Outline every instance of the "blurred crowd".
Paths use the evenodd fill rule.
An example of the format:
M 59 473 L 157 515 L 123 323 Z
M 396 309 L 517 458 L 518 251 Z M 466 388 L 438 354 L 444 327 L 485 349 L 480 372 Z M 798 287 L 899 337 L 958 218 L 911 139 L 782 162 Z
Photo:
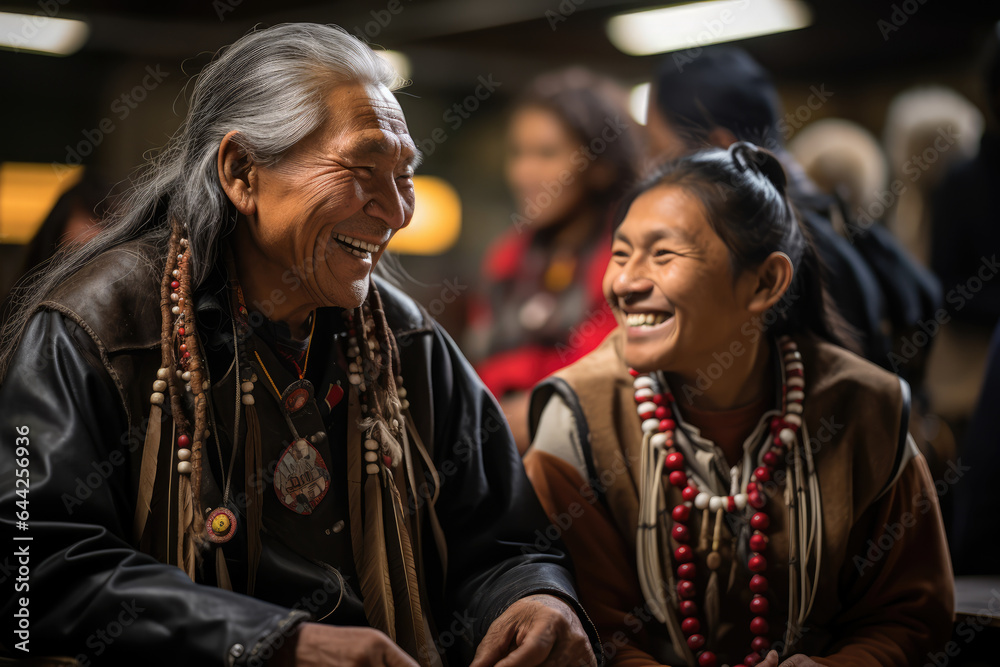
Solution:
M 908 380 L 914 396 L 910 430 L 937 479 L 959 470 L 958 481 L 942 497 L 956 574 L 1000 574 L 996 553 L 1000 535 L 989 529 L 989 493 L 1000 481 L 1000 426 L 994 406 L 1000 399 L 1000 281 L 993 280 L 1000 268 L 995 253 L 1000 247 L 1000 205 L 991 189 L 1000 183 L 1000 58 L 994 42 L 982 73 L 989 109 L 980 109 L 953 90 L 928 85 L 901 93 L 890 106 L 879 138 L 852 121 L 826 117 L 792 133 L 770 74 L 737 46 L 706 47 L 697 58 L 678 61 L 667 54 L 653 75 L 645 126 L 630 117 L 625 90 L 615 81 L 579 67 L 540 75 L 515 100 L 506 129 L 505 178 L 518 212 L 509 230 L 486 249 L 461 344 L 505 412 L 522 454 L 529 447 L 528 398 L 535 383 L 592 351 L 617 324 L 602 294 L 601 281 L 611 256 L 611 225 L 619 198 L 656 164 L 702 149 L 746 140 L 774 152 L 786 170 L 791 198 L 822 259 L 827 290 L 857 353 Z M 98 233 L 110 188 L 89 173 L 61 197 L 28 249 L 16 283 L 21 284 L 67 245 L 84 243 Z M 16 305 L 17 289 L 7 285 L 4 314 Z

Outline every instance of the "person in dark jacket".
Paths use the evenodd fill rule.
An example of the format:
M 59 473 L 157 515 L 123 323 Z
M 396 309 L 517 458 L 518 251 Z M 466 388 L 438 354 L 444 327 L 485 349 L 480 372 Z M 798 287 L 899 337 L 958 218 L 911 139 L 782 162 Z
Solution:
M 850 328 L 859 351 L 869 360 L 906 377 L 918 385 L 922 378 L 913 376 L 908 368 L 893 367 L 893 340 L 933 314 L 941 299 L 938 281 L 914 262 L 884 228 L 878 225 L 859 227 L 847 218 L 839 230 L 830 219 L 838 211 L 838 201 L 818 190 L 783 146 L 793 132 L 768 72 L 743 50 L 729 45 L 704 48 L 696 57 L 680 52 L 665 57 L 655 77 L 648 112 L 648 130 L 656 154 L 668 158 L 689 154 L 708 146 L 727 147 L 738 141 L 750 141 L 773 152 L 782 163 L 789 177 L 788 193 L 817 249 L 823 264 L 830 297 Z M 807 103 L 815 107 L 834 94 L 823 86 L 814 87 Z
M 1000 479 L 1000 444 L 997 407 L 1000 396 L 1000 292 L 994 280 L 981 280 L 976 271 L 987 262 L 996 266 L 996 253 L 1000 246 L 1000 212 L 992 191 L 1000 181 L 1000 134 L 994 125 L 1000 118 L 1000 30 L 998 26 L 987 46 L 988 61 L 984 80 L 994 128 L 983 133 L 979 153 L 973 159 L 953 167 L 935 194 L 932 263 L 943 282 L 950 287 L 948 303 L 956 325 L 965 330 L 965 336 L 981 338 L 993 327 L 977 402 L 961 444 L 959 455 L 966 471 L 955 487 L 950 543 L 956 575 L 1000 575 L 1000 562 L 995 556 L 1000 541 L 992 514 L 990 501 Z M 970 278 L 978 280 L 978 291 L 972 292 Z
M 414 202 L 412 175 L 419 157 L 392 92 L 400 79 L 372 50 L 337 27 L 302 23 L 282 25 L 249 34 L 224 51 L 199 75 L 186 122 L 112 216 L 101 238 L 49 268 L 7 326 L 0 359 L 0 524 L 9 544 L 23 549 L 24 579 L 3 581 L 0 611 L 16 625 L 0 642 L 13 657 L 71 656 L 81 664 L 312 665 L 477 665 L 596 664 L 601 646 L 576 597 L 568 560 L 527 481 L 502 412 L 444 331 L 399 290 L 371 275 L 392 236 L 411 220 Z
M 948 171 L 932 196 L 932 225 L 931 266 L 946 287 L 951 290 L 947 304 L 955 322 L 986 338 L 1000 319 L 1000 283 L 990 280 L 984 281 L 971 293 L 966 284 L 984 262 L 1000 249 L 1000 207 L 997 203 L 994 190 L 1000 181 L 1000 29 L 996 27 L 986 47 L 987 58 L 983 79 L 983 88 L 988 106 L 988 124 L 980 139 L 979 151 L 974 157 L 955 165 Z

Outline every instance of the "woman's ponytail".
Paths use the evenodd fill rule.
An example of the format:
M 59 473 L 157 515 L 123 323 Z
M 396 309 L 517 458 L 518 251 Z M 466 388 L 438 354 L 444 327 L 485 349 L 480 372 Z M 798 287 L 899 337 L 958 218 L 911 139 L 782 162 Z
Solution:
M 806 330 L 858 354 L 862 353 L 858 332 L 838 311 L 825 285 L 826 279 L 826 268 L 818 253 L 811 234 L 796 214 L 796 222 L 804 242 L 801 257 L 793 277 L 793 282 L 784 298 L 789 302 L 784 319 L 777 328 L 786 330 L 777 333 L 790 333 Z

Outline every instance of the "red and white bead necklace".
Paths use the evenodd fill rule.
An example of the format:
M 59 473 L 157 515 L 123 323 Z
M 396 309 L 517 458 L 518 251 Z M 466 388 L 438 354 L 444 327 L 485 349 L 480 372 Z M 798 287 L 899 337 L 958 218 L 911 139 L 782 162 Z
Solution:
M 717 497 L 699 489 L 686 473 L 684 456 L 675 446 L 674 397 L 652 376 L 628 370 L 634 378 L 635 398 L 644 436 L 643 470 L 647 470 L 647 457 L 656 480 L 658 495 L 662 494 L 662 473 L 666 467 L 669 484 L 680 489 L 683 501 L 671 511 L 673 523 L 670 533 L 674 547 L 673 556 L 676 563 L 678 610 L 682 618 L 680 628 L 700 667 L 717 667 L 717 656 L 705 648 L 707 641 L 703 633 L 696 598 L 694 550 L 689 544 L 693 538 L 688 523 L 693 509 L 707 510 L 717 514 L 712 550 L 707 559 L 709 570 L 716 570 L 722 561 L 718 551 L 722 514 L 743 512 L 748 504 L 754 511 L 749 521 L 752 531 L 749 540 L 750 555 L 746 565 L 753 574 L 749 586 L 753 596 L 749 607 L 754 616 L 749 627 L 755 636 L 751 643 L 751 651 L 737 667 L 751 667 L 759 662 L 770 647 L 766 572 L 767 531 L 771 519 L 764 510 L 766 495 L 760 485 L 769 482 L 786 449 L 793 447 L 802 424 L 804 390 L 803 365 L 796 344 L 787 336 L 778 341 L 784 359 L 783 417 L 772 417 L 770 424 L 770 442 L 743 493 Z M 643 563 L 643 530 L 657 530 L 656 521 L 643 521 L 656 516 L 648 511 L 660 503 L 644 496 L 640 501 L 639 570 L 644 592 L 655 612 L 664 599 L 655 592 L 662 590 L 662 586 L 648 585 L 642 574 L 660 566 L 658 562 Z M 654 537 L 649 544 L 654 545 L 658 542 Z

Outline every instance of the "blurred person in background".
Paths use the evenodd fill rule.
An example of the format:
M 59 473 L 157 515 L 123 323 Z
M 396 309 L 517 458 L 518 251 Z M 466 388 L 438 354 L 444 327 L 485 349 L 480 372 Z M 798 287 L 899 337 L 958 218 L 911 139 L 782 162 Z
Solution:
M 798 131 L 788 145 L 788 151 L 804 170 L 808 178 L 825 194 L 838 197 L 850 211 L 867 211 L 877 200 L 876 194 L 885 190 L 888 185 L 888 161 L 876 138 L 868 131 L 856 123 L 841 118 L 826 118 L 808 124 Z
M 1000 575 L 1000 544 L 992 502 L 1000 483 L 1000 425 L 997 408 L 1000 402 L 1000 285 L 995 277 L 985 281 L 978 272 L 988 263 L 995 264 L 1000 244 L 1000 208 L 995 195 L 1000 182 L 1000 133 L 996 124 L 1000 116 L 1000 23 L 985 48 L 984 87 L 988 110 L 985 129 L 976 156 L 952 166 L 933 195 L 931 262 L 946 288 L 954 292 L 948 304 L 952 319 L 943 330 L 941 350 L 952 354 L 940 366 L 946 372 L 953 359 L 963 363 L 949 377 L 955 377 L 947 395 L 961 394 L 963 415 L 971 418 L 960 439 L 959 458 L 966 472 L 955 486 L 953 521 L 950 537 L 956 575 Z M 993 331 L 988 353 L 984 349 L 991 327 Z
M 954 148 L 949 151 L 966 158 L 960 161 L 950 160 L 951 167 L 940 179 L 931 195 L 930 264 L 942 283 L 950 320 L 943 325 L 931 359 L 928 374 L 937 408 L 953 423 L 961 443 L 963 428 L 975 408 L 988 357 L 990 336 L 1000 317 L 1000 281 L 994 277 L 998 269 L 995 256 L 1000 250 L 1000 204 L 997 200 L 997 189 L 1000 184 L 1000 135 L 997 124 L 1000 113 L 1000 40 L 995 30 L 984 50 L 983 87 L 986 103 L 985 132 L 973 134 L 977 127 L 956 128 L 962 145 L 973 143 L 971 154 Z M 977 153 L 974 143 L 977 139 L 979 143 Z
M 601 291 L 601 279 L 610 256 L 610 222 L 615 202 L 636 179 L 639 153 L 636 131 L 627 110 L 625 92 L 615 83 L 579 67 L 543 75 L 530 84 L 515 104 L 508 130 L 508 151 L 504 170 L 518 209 L 514 227 L 491 245 L 484 260 L 482 293 L 470 319 L 470 344 L 482 350 L 483 359 L 477 364 L 477 372 L 502 405 L 521 452 L 528 446 L 527 409 L 529 392 L 536 382 L 591 351 L 616 326 Z
M 993 500 L 1000 483 L 1000 401 L 1000 324 L 994 331 L 980 396 L 963 441 L 960 457 L 962 475 L 955 484 L 952 522 L 950 528 L 949 541 L 956 575 L 1000 575 L 1000 533 L 997 529 Z
M 836 229 L 831 220 L 836 201 L 819 190 L 785 149 L 784 142 L 790 133 L 778 96 L 768 73 L 742 49 L 730 45 L 705 48 L 696 59 L 667 55 L 656 75 L 649 103 L 647 126 L 653 148 L 663 157 L 672 158 L 709 146 L 727 147 L 738 140 L 751 141 L 772 151 L 784 166 L 789 178 L 788 192 L 817 248 L 827 276 L 830 296 L 845 319 L 852 326 L 859 349 L 867 359 L 889 369 L 893 332 L 908 323 L 892 321 L 887 303 L 890 294 L 909 293 L 911 301 L 926 305 L 921 315 L 930 316 L 938 295 L 926 293 L 930 287 L 926 276 L 913 273 L 914 264 L 900 259 L 901 252 L 893 238 L 860 230 Z M 881 244 L 880 252 L 897 260 L 897 271 L 879 274 L 854 244 L 861 240 Z M 822 85 L 814 90 L 815 103 L 823 103 L 824 89 Z
M 909 382 L 913 393 L 913 409 L 910 416 L 910 431 L 925 457 L 935 478 L 946 472 L 947 462 L 955 458 L 955 440 L 949 427 L 932 411 L 925 382 L 929 345 L 911 349 L 912 343 L 908 343 L 904 354 L 903 346 L 919 331 L 921 318 L 934 311 L 940 301 L 940 287 L 934 276 L 897 242 L 882 220 L 897 193 L 906 191 L 890 184 L 888 161 L 877 139 L 868 131 L 855 123 L 843 119 L 829 118 L 809 124 L 797 133 L 789 145 L 789 151 L 805 171 L 809 179 L 835 203 L 830 209 L 831 221 L 835 229 L 847 230 L 858 251 L 864 256 L 886 294 L 887 313 L 897 334 L 889 367 Z M 898 275 L 910 276 L 919 282 L 915 290 L 893 278 Z
M 88 242 L 100 232 L 102 221 L 110 206 L 109 195 L 111 188 L 101 177 L 88 169 L 76 184 L 67 189 L 58 199 L 26 250 L 23 274 L 53 256 L 60 245 L 80 246 Z
M 4 320 L 11 307 L 10 298 L 14 296 L 11 292 L 32 270 L 51 259 L 61 247 L 74 248 L 84 245 L 98 234 L 102 226 L 102 221 L 109 208 L 109 187 L 100 176 L 87 169 L 79 180 L 60 196 L 32 239 L 25 248 L 23 261 L 20 269 L 0 294 L 4 295 L 4 303 L 1 312 Z
M 983 129 L 983 116 L 973 103 L 952 89 L 941 86 L 919 86 L 904 91 L 894 97 L 886 113 L 883 130 L 883 141 L 891 168 L 891 178 L 905 186 L 891 204 L 885 217 L 887 226 L 907 249 L 924 264 L 930 264 L 934 252 L 931 235 L 932 193 L 942 182 L 950 166 L 966 161 L 974 155 Z

